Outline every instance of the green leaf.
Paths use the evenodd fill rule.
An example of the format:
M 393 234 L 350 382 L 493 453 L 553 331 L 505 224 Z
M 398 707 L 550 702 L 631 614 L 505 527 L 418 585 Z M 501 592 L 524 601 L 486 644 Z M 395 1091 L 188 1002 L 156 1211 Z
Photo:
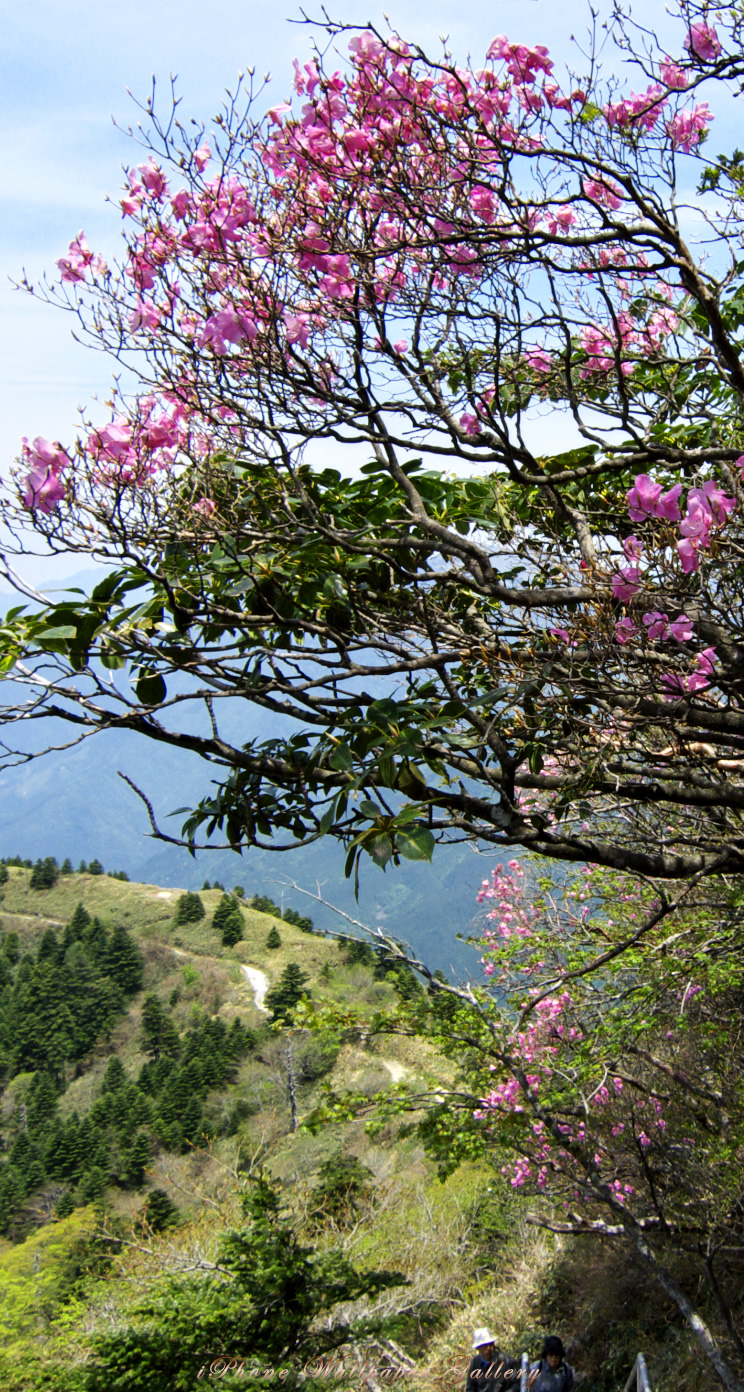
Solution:
M 366 817 L 376 819 L 383 815 L 382 809 L 368 799 L 363 799 L 359 805 L 359 811 Z
M 403 857 L 412 860 L 431 860 L 435 844 L 435 838 L 429 830 L 423 828 L 410 832 L 400 832 L 397 837 L 397 849 Z
M 393 853 L 393 847 L 392 842 L 389 836 L 385 834 L 378 834 L 365 841 L 365 847 L 375 862 L 384 869 L 391 858 Z
M 146 705 L 157 705 L 166 698 L 167 690 L 165 682 L 161 674 L 153 671 L 144 670 L 137 679 L 135 687 L 138 699 Z
M 77 630 L 75 627 L 64 625 L 66 626 L 53 627 L 42 629 L 39 634 L 39 641 L 43 644 L 46 640 L 60 641 L 74 639 L 77 635 Z

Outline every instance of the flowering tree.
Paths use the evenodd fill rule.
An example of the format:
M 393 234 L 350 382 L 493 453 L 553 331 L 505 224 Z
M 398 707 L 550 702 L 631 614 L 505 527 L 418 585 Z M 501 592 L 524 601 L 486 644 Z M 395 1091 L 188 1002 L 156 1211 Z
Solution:
M 423 1097 L 417 1089 L 380 1096 L 381 1121 L 403 1108 L 417 1113 L 416 1130 L 447 1171 L 466 1158 L 488 1158 L 512 1189 L 534 1203 L 527 1221 L 560 1233 L 580 1234 L 615 1246 L 620 1264 L 630 1249 L 686 1321 L 723 1385 L 739 1390 L 744 1367 L 741 1286 L 743 1260 L 741 1146 L 744 1129 L 744 1073 L 741 1043 L 742 941 L 740 915 L 731 897 L 713 902 L 711 885 L 680 887 L 672 925 L 656 887 L 642 886 L 632 877 L 586 867 L 558 887 L 554 876 L 536 885 L 533 867 L 515 860 L 494 870 L 478 896 L 489 909 L 480 943 L 486 982 L 458 988 L 433 976 L 421 962 L 415 964 L 430 981 L 429 993 L 379 1021 L 381 1030 L 419 1034 L 458 1064 L 454 1080 Z M 401 950 L 387 938 L 392 956 Z
M 28 527 L 54 549 L 95 555 L 114 567 L 93 593 L 11 612 L 2 628 L 7 724 L 58 715 L 72 726 L 72 740 L 114 726 L 196 751 L 224 774 L 213 795 L 189 814 L 182 835 L 189 846 L 219 827 L 232 848 L 266 843 L 276 830 L 288 846 L 330 833 L 347 843 L 350 859 L 428 858 L 437 839 L 469 838 L 671 879 L 741 871 L 744 744 L 740 678 L 743 435 L 741 155 L 702 160 L 714 88 L 738 88 L 743 18 L 733 3 L 709 19 L 706 5 L 682 1 L 677 52 L 656 51 L 619 20 L 614 34 L 631 67 L 629 81 L 560 78 L 546 49 L 495 38 L 478 66 L 459 67 L 446 52 L 433 59 L 395 35 L 328 24 L 326 53 L 296 67 L 293 99 L 258 118 L 232 101 L 209 133 L 161 122 L 150 105 L 145 155 L 126 175 L 123 261 L 109 269 L 79 233 L 58 263 L 61 285 L 34 291 L 65 303 L 94 342 L 124 367 L 110 420 L 86 419 L 75 443 L 25 442 L 15 497 L 2 506 L 19 551 L 29 548 Z M 289 719 L 273 741 L 236 743 L 225 736 L 220 703 L 239 699 Z M 568 448 L 545 455 L 531 443 L 541 410 L 566 423 Z M 693 180 L 708 192 L 693 221 L 684 194 Z M 6 734 L 7 759 L 24 758 Z

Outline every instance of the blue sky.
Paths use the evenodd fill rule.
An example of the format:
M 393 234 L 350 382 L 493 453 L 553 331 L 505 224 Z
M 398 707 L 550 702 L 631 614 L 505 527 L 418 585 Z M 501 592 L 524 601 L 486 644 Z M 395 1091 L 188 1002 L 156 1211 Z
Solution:
M 123 163 L 137 163 L 137 151 L 112 122 L 112 115 L 124 127 L 138 118 L 126 88 L 142 99 L 149 93 L 153 72 L 164 96 L 172 73 L 177 75 L 183 116 L 207 120 L 218 110 L 226 87 L 234 87 L 239 69 L 254 66 L 259 74 L 270 71 L 274 78 L 266 108 L 289 95 L 292 56 L 307 53 L 309 34 L 287 20 L 300 13 L 289 0 L 277 0 L 270 6 L 249 0 L 210 0 L 209 7 L 186 0 L 128 0 L 127 6 L 91 6 L 88 0 L 35 0 L 26 6 L 5 4 L 3 16 L 4 53 L 0 59 L 4 205 L 0 228 L 0 310 L 4 330 L 0 340 L 0 476 L 6 478 L 23 434 L 71 440 L 79 406 L 107 393 L 111 370 L 105 358 L 73 342 L 71 319 L 9 289 L 8 277 L 19 277 L 24 267 L 32 280 L 49 271 L 77 231 L 84 227 L 90 246 L 111 258 L 116 252 L 121 218 L 116 205 Z M 504 32 L 515 40 L 547 43 L 556 59 L 582 65 L 570 35 L 585 38 L 589 14 L 585 0 L 472 0 L 467 6 L 447 0 L 428 0 L 425 6 L 404 0 L 381 6 L 361 0 L 346 0 L 330 12 L 356 24 L 371 19 L 383 25 L 383 7 L 400 34 L 436 51 L 439 35 L 448 34 L 454 56 L 480 58 L 494 35 Z M 80 569 L 80 558 L 33 566 L 36 579 Z M 662 0 L 646 0 L 644 22 L 659 28 L 668 23 Z

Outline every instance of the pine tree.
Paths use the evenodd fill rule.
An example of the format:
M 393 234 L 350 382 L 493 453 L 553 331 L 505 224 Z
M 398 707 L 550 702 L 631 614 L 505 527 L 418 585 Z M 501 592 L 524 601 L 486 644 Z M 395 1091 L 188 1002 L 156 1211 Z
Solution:
M 300 1001 L 309 978 L 296 962 L 289 962 L 285 968 L 279 980 L 266 994 L 265 1003 L 271 1013 L 272 1022 L 287 1023 L 296 1004 Z
M 102 1083 L 102 1093 L 112 1093 L 117 1091 L 125 1085 L 126 1081 L 126 1073 L 122 1062 L 118 1055 L 112 1055 L 109 1060 L 105 1071 Z
M 59 868 L 55 857 L 47 857 L 43 860 L 39 859 L 34 864 L 29 881 L 29 889 L 34 890 L 45 890 L 53 888 L 59 876 Z
M 12 930 L 5 936 L 2 946 L 2 953 L 10 964 L 14 965 L 18 962 L 20 954 L 20 943 L 18 933 Z
M 55 931 L 50 928 L 45 932 L 38 949 L 37 958 L 39 962 L 49 961 L 53 964 L 58 964 L 64 954 L 64 948 Z
M 174 919 L 176 925 L 181 925 L 199 921 L 205 917 L 206 913 L 203 903 L 198 893 L 188 891 L 178 898 Z
M 98 876 L 103 875 L 105 871 L 103 866 L 99 859 L 94 859 L 89 864 L 87 868 L 88 874 Z
M 211 890 L 212 887 L 210 882 L 207 878 L 202 885 L 202 891 L 206 891 Z
M 152 1159 L 152 1143 L 150 1137 L 144 1132 L 138 1132 L 129 1150 L 124 1157 L 125 1174 L 127 1182 L 138 1188 L 145 1182 L 145 1172 Z
M 167 1014 L 159 997 L 152 993 L 144 998 L 142 1013 L 142 1047 L 151 1060 L 158 1061 L 164 1055 L 168 1057 L 176 1057 L 179 1052 L 179 1043 L 177 1031 Z
M 7 867 L 4 863 L 0 863 L 0 886 L 6 884 L 9 879 L 9 873 Z
M 227 918 L 234 912 L 237 907 L 236 902 L 232 896 L 223 894 L 215 910 L 212 921 L 213 928 L 221 930 Z
M 88 869 L 87 863 L 85 860 L 81 860 L 79 864 L 77 873 L 82 874 L 87 873 Z
M 254 894 L 250 902 L 250 907 L 256 911 L 272 915 L 278 918 L 282 917 L 281 908 L 270 898 L 264 895 Z
M 91 917 L 82 903 L 78 904 L 66 928 L 63 938 L 63 943 L 66 950 L 74 942 L 82 939 L 85 932 L 92 922 Z
M 65 857 L 60 868 L 60 874 L 66 876 L 74 873 L 73 865 L 68 857 Z
M 180 1217 L 179 1211 L 165 1190 L 156 1187 L 148 1193 L 145 1205 L 141 1212 L 143 1223 L 154 1232 L 159 1232 L 178 1222 Z
M 118 985 L 126 995 L 132 995 L 141 989 L 144 975 L 144 960 L 135 940 L 123 926 L 117 925 L 113 930 L 105 957 L 105 970 Z
M 242 914 L 239 909 L 235 908 L 227 917 L 224 921 L 222 927 L 222 944 L 229 947 L 234 945 L 242 939 L 244 926 Z
M 269 949 L 275 949 L 281 947 L 281 938 L 276 925 L 274 923 L 266 939 L 266 947 Z

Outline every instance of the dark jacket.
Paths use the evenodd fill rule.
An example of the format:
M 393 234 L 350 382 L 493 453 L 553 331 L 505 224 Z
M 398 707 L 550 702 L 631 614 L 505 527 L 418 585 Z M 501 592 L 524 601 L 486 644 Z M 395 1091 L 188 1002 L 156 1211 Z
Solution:
M 547 1361 L 543 1359 L 532 1364 L 530 1368 L 530 1392 L 574 1392 L 574 1375 L 572 1367 L 563 1360 L 555 1370 L 551 1369 Z
M 470 1364 L 466 1379 L 465 1392 L 508 1392 L 512 1388 L 518 1389 L 519 1382 L 520 1364 L 518 1360 L 497 1349 L 490 1363 L 483 1359 L 477 1350 Z

